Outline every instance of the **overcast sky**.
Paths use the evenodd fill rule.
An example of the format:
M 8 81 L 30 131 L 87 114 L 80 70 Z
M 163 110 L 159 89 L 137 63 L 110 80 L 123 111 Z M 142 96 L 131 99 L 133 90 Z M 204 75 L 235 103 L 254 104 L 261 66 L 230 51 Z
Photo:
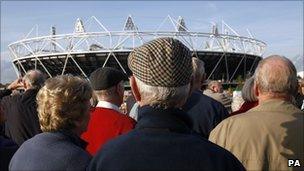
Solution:
M 213 2 L 203 1 L 169 1 L 165 2 L 161 1 L 150 1 L 146 2 L 134 1 L 115 2 L 81 1 L 44 1 L 40 2 L 36 1 L 1 1 L 1 82 L 4 83 L 14 80 L 16 75 L 12 67 L 11 60 L 8 49 L 8 44 L 21 39 L 30 31 L 33 26 L 37 24 L 39 27 L 39 35 L 49 35 L 51 26 L 56 26 L 57 34 L 69 33 L 73 32 L 75 20 L 79 18 L 86 20 L 92 16 L 96 16 L 109 30 L 122 30 L 123 25 L 125 20 L 128 15 L 132 15 L 136 23 L 140 30 L 156 30 L 159 25 L 164 19 L 168 15 L 176 19 L 181 16 L 185 19 L 186 25 L 190 31 L 210 32 L 211 22 L 219 23 L 223 20 L 227 23 L 242 36 L 248 36 L 246 29 L 248 28 L 252 33 L 254 37 L 267 43 L 267 49 L 264 56 L 271 54 L 276 54 L 285 55 L 297 63 L 297 70 L 303 70 L 303 1 L 249 1 L 245 2 L 237 1 L 217 1 Z

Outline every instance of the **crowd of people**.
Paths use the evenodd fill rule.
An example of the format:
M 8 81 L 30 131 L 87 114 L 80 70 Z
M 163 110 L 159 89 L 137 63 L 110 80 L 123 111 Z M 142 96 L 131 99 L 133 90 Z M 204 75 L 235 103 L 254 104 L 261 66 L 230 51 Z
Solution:
M 29 70 L 24 77 L 14 81 L 4 90 L 0 90 L 0 170 L 220 170 L 302 170 L 304 165 L 304 122 L 304 81 L 297 78 L 295 67 L 288 58 L 277 55 L 267 57 L 260 61 L 253 76 L 246 80 L 241 92 L 243 102 L 237 110 L 233 110 L 231 98 L 224 93 L 221 81 L 209 81 L 206 89 L 202 90 L 202 84 L 206 81 L 205 64 L 202 60 L 192 56 L 190 49 L 177 39 L 165 37 L 155 39 L 133 50 L 128 56 L 128 65 L 133 74 L 128 78 L 124 73 L 117 69 L 109 67 L 99 68 L 90 74 L 88 79 L 70 75 L 62 75 L 51 78 L 45 79 L 44 74 L 38 70 Z M 124 82 L 129 79 L 132 92 L 126 96 Z M 289 167 L 288 163 L 289 159 L 299 160 L 299 165 Z M 120 110 L 125 98 L 124 111 Z M 21 94 L 18 89 L 24 90 Z

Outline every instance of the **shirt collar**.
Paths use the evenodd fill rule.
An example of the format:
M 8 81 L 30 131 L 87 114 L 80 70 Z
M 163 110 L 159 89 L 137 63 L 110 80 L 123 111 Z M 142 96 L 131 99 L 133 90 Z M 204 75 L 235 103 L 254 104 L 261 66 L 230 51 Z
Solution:
M 97 105 L 95 106 L 98 107 L 110 109 L 112 109 L 116 111 L 121 113 L 121 111 L 120 111 L 118 106 L 112 103 L 105 101 L 99 101 Z
M 173 132 L 188 133 L 193 133 L 189 127 L 191 126 L 191 121 L 186 117 L 186 113 L 183 111 L 177 108 L 172 108 L 166 109 L 156 108 L 149 106 L 143 106 L 138 108 L 138 122 L 135 129 L 144 129 L 148 128 L 159 129 L 165 129 Z

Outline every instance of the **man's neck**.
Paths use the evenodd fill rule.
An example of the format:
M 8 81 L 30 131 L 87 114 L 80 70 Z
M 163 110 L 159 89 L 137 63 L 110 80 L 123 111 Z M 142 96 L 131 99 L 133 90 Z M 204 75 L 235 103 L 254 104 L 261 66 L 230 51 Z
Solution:
M 121 102 L 117 102 L 120 100 L 113 98 L 99 98 L 98 101 L 105 101 L 113 104 L 117 106 L 120 106 L 122 104 L 118 104 Z
M 111 109 L 118 111 L 116 112 L 121 112 L 119 108 L 119 106 L 115 105 L 116 104 L 106 101 L 99 101 L 96 106 L 97 107 Z
M 262 103 L 269 100 L 274 100 L 274 99 L 286 101 L 290 101 L 292 100 L 291 96 L 283 95 L 274 95 L 264 94 L 260 94 L 258 97 L 259 103 Z

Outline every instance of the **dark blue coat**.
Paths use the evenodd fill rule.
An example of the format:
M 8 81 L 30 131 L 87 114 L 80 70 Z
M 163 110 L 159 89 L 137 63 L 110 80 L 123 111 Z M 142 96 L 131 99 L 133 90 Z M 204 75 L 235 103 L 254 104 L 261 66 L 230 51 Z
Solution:
M 0 135 L 0 171 L 4 171 L 8 170 L 8 166 L 11 159 L 16 151 L 17 151 L 18 147 L 16 143 L 15 143 L 11 140 L 4 136 Z
M 77 136 L 66 132 L 57 132 L 53 133 L 49 132 L 47 133 L 41 133 L 26 141 L 22 144 L 13 157 L 10 163 L 9 168 L 11 170 L 84 170 L 89 163 L 91 156 L 85 150 L 86 143 Z
M 198 91 L 194 91 L 187 101 L 183 107 L 183 110 L 187 112 L 187 117 L 189 121 L 190 119 L 190 127 L 205 138 L 207 138 L 208 139 L 210 132 L 223 120 L 229 116 L 229 114 L 226 108 L 219 102 L 210 97 L 209 97 Z
M 135 129 L 107 143 L 97 154 L 92 160 L 88 168 L 88 170 L 158 170 L 206 170 L 210 171 L 225 170 L 232 170 L 236 171 L 245 169 L 242 165 L 231 153 L 201 137 L 197 134 L 192 132 L 182 120 L 185 115 L 185 113 L 177 109 L 168 109 L 164 110 L 160 109 L 156 109 L 148 106 L 144 106 L 139 108 L 140 119 L 139 119 Z

